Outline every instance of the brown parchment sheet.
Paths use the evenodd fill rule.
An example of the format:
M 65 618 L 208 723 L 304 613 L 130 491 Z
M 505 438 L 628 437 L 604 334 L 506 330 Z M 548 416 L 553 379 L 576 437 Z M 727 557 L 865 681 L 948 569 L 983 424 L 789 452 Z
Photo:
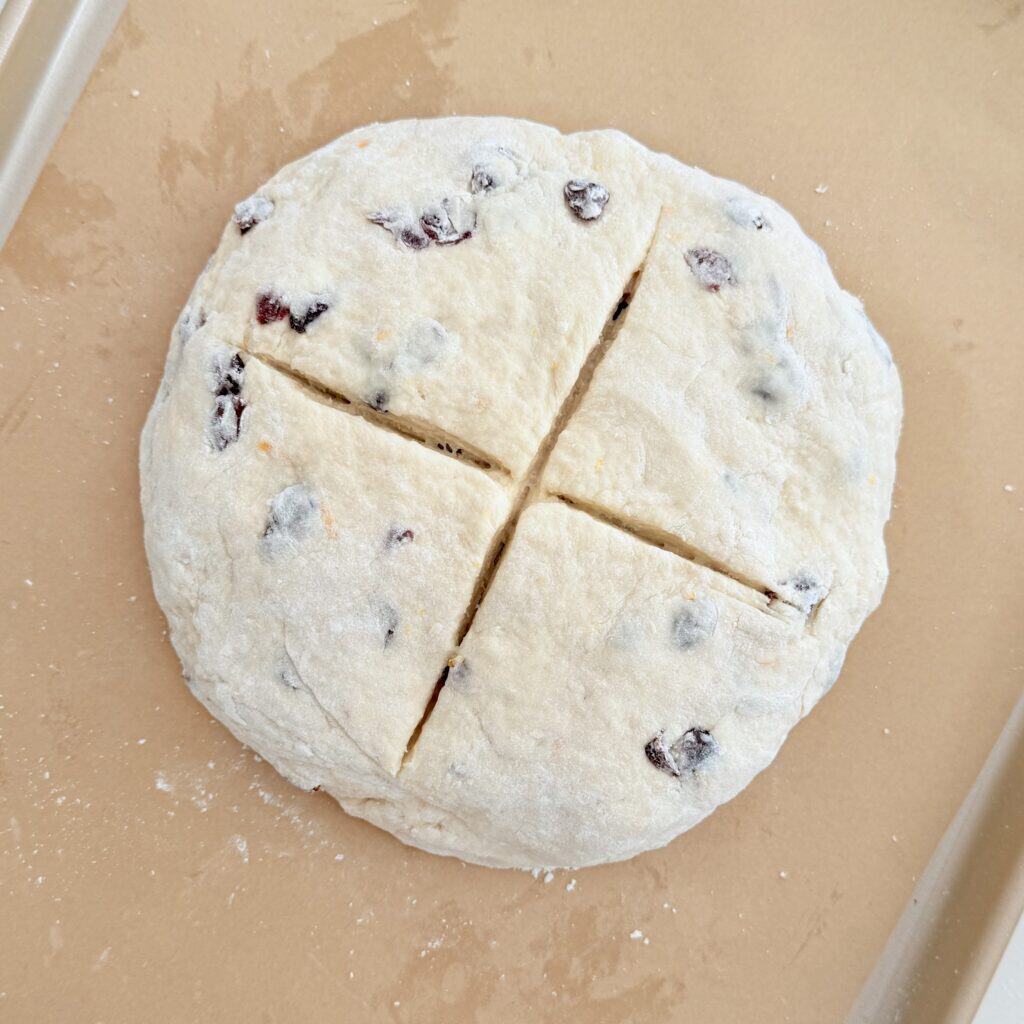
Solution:
M 0 1019 L 18 1022 L 591 1022 L 830 1022 L 844 1020 L 933 850 L 984 761 L 1024 682 L 1024 342 L 1020 332 L 1024 270 L 1024 16 L 1012 0 L 866 0 L 860 3 L 576 2 L 141 0 L 129 4 L 0 258 Z M 902 369 L 907 410 L 889 547 L 893 574 L 884 603 L 854 644 L 839 684 L 791 737 L 775 764 L 734 801 L 666 848 L 622 864 L 550 876 L 482 869 L 408 849 L 317 795 L 297 792 L 233 739 L 187 693 L 150 587 L 142 546 L 136 463 L 139 431 L 159 380 L 171 326 L 234 204 L 285 162 L 366 121 L 455 113 L 523 115 L 568 130 L 614 125 L 649 145 L 768 193 L 789 208 L 828 252 L 841 283 L 862 298 Z M 990 844 L 1019 844 L 1024 824 L 1010 816 Z M 960 971 L 957 943 L 944 944 L 949 972 Z

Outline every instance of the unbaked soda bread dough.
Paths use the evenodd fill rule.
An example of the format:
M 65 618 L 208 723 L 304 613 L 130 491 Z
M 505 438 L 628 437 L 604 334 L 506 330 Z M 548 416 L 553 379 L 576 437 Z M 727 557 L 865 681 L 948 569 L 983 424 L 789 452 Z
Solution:
M 882 531 L 889 514 L 902 405 L 897 368 L 858 300 L 839 289 L 821 249 L 772 200 L 648 150 L 615 130 L 564 135 L 534 123 L 498 118 L 446 118 L 360 128 L 284 169 L 237 208 L 173 332 L 164 377 L 142 435 L 141 472 L 146 545 L 155 589 L 192 692 L 235 734 L 299 787 L 328 791 L 343 807 L 423 849 L 497 867 L 580 866 L 625 858 L 667 842 L 744 788 L 772 760 L 788 732 L 834 682 L 851 639 L 880 599 L 888 575 Z

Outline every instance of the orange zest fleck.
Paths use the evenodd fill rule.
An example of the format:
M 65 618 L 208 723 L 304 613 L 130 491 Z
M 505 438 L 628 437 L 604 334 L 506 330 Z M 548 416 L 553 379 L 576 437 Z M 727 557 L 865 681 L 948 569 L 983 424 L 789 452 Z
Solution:
M 321 504 L 321 517 L 325 532 L 329 539 L 336 540 L 338 536 L 332 514 L 327 506 Z
M 365 148 L 370 144 L 370 140 L 366 139 L 360 140 L 357 144 L 357 148 Z
M 257 446 L 259 450 L 265 454 L 269 454 L 272 452 L 273 448 L 272 444 L 268 441 L 262 439 Z

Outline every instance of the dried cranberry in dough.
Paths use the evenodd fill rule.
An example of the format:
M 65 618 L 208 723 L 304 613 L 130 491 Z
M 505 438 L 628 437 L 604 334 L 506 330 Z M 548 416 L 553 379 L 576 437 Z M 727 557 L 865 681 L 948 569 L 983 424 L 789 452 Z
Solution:
M 718 745 L 709 731 L 699 727 L 695 727 L 688 730 L 672 745 L 671 752 L 675 762 L 680 771 L 688 770 L 695 771 L 718 752 Z
M 653 766 L 666 773 L 678 777 L 680 773 L 674 758 L 669 749 L 665 744 L 663 734 L 660 734 L 647 742 L 644 748 L 644 753 Z
M 717 292 L 724 284 L 733 285 L 737 283 L 731 264 L 721 253 L 705 248 L 697 248 L 687 251 L 685 258 L 687 264 L 699 282 L 710 291 Z
M 426 236 L 439 245 L 452 245 L 471 238 L 476 216 L 465 210 L 463 204 L 457 204 L 449 200 L 444 200 L 440 205 L 428 207 L 420 216 L 420 226 Z
M 240 234 L 244 235 L 257 225 L 268 218 L 274 212 L 274 202 L 261 194 L 256 194 L 240 202 L 235 207 L 233 220 L 238 226 Z
M 385 547 L 390 550 L 403 546 L 412 542 L 415 537 L 414 531 L 410 528 L 403 528 L 395 526 L 389 531 L 385 541 Z
M 580 179 L 574 179 L 567 182 L 564 187 L 564 193 L 566 201 L 573 212 L 579 219 L 586 221 L 594 220 L 601 216 L 610 198 L 608 190 L 601 184 Z
M 485 165 L 477 165 L 472 172 L 470 180 L 470 191 L 473 193 L 478 193 L 491 191 L 498 187 L 499 182 L 496 174 Z
M 315 321 L 330 308 L 329 304 L 322 300 L 312 300 L 299 315 L 291 311 L 289 317 L 290 328 L 297 333 L 305 333 L 307 327 Z
M 408 248 L 415 250 L 426 249 L 430 244 L 430 239 L 417 220 L 410 217 L 402 211 L 394 209 L 387 209 L 368 215 L 367 219 L 373 224 L 380 226 L 391 233 L 395 239 Z
M 269 514 L 261 537 L 268 549 L 276 551 L 285 545 L 303 540 L 310 532 L 318 521 L 319 501 L 312 489 L 306 484 L 295 484 L 285 488 L 276 495 L 269 504 Z
M 264 325 L 287 318 L 290 313 L 289 307 L 277 296 L 272 293 L 262 293 L 257 296 L 256 305 L 256 319 L 259 324 Z
M 211 444 L 218 452 L 239 439 L 243 414 L 248 404 L 241 397 L 245 371 L 245 364 L 240 354 L 236 352 L 230 355 L 222 354 L 212 366 L 214 404 L 208 428 L 208 436 Z

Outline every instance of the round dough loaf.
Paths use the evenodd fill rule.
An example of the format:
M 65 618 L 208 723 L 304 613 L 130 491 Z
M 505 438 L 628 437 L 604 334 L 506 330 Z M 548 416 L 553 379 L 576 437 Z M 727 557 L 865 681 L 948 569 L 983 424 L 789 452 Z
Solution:
M 343 807 L 423 849 L 497 867 L 580 866 L 629 857 L 665 843 L 743 789 L 773 758 L 788 732 L 834 682 L 851 638 L 880 599 L 887 573 L 882 534 L 889 513 L 902 405 L 899 378 L 888 350 L 855 299 L 838 288 L 821 250 L 775 202 L 647 149 L 614 130 L 565 135 L 530 122 L 493 118 L 453 118 L 363 127 L 287 167 L 237 209 L 175 328 L 162 385 L 142 435 L 141 472 L 146 545 L 156 591 L 192 692 L 235 734 L 299 787 L 328 791 Z

